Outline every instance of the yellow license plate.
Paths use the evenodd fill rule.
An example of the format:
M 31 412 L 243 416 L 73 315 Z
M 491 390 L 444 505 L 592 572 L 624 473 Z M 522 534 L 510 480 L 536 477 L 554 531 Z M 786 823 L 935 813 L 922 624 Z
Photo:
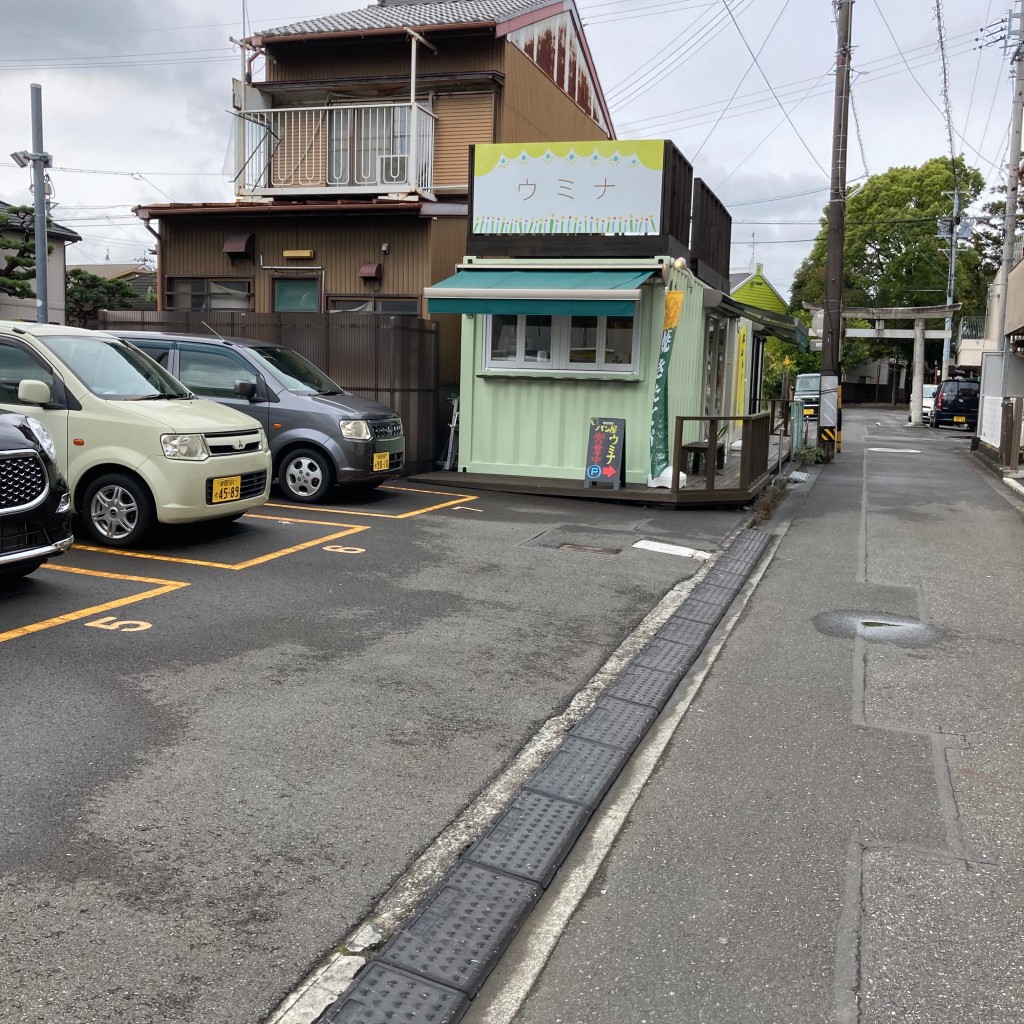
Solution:
M 212 504 L 239 500 L 241 496 L 241 476 L 233 476 L 232 477 L 214 478 L 212 482 Z
M 380 471 L 389 469 L 390 463 L 390 452 L 379 452 L 373 454 L 373 463 L 372 467 L 373 471 Z
M 966 417 L 962 416 L 953 416 L 953 423 L 966 423 Z

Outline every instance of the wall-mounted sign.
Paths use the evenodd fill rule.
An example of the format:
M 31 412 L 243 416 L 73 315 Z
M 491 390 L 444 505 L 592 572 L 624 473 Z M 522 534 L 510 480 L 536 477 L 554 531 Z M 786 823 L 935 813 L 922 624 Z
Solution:
M 593 484 L 610 483 L 616 491 L 625 480 L 624 465 L 626 419 L 594 417 L 590 421 L 584 487 L 589 487 Z
M 659 234 L 665 145 L 664 140 L 642 141 L 606 141 L 478 145 L 474 147 L 472 230 L 474 234 L 584 234 L 639 235 Z

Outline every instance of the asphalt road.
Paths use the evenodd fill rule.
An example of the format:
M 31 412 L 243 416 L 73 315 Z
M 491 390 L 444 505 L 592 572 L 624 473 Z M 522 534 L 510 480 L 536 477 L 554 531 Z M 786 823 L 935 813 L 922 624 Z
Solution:
M 501 771 L 547 719 L 560 712 L 660 599 L 699 568 L 699 561 L 632 547 L 647 538 L 714 552 L 744 519 L 743 512 L 676 512 L 494 494 L 462 495 L 399 482 L 353 504 L 302 507 L 273 502 L 233 525 L 172 530 L 144 553 L 122 554 L 80 546 L 0 597 L 0 1023 L 44 1019 L 141 1024 L 255 1024 L 359 923 L 416 858 Z

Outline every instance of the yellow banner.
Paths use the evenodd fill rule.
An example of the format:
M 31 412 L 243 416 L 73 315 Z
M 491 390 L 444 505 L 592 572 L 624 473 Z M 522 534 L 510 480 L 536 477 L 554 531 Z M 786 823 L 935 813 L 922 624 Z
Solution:
M 666 294 L 665 307 L 665 313 L 663 330 L 667 331 L 677 327 L 680 317 L 684 297 L 684 293 L 680 291 L 671 291 Z

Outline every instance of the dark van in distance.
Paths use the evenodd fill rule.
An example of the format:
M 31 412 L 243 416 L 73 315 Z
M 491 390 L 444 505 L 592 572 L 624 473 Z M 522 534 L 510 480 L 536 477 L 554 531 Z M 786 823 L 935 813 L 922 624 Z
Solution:
M 235 408 L 260 421 L 269 440 L 275 474 L 285 497 L 304 504 L 324 500 L 336 483 L 371 488 L 399 475 L 404 467 L 405 441 L 401 419 L 394 410 L 378 402 L 348 393 L 297 352 L 276 344 L 252 340 L 149 332 L 111 332 L 148 353 L 195 394 Z

